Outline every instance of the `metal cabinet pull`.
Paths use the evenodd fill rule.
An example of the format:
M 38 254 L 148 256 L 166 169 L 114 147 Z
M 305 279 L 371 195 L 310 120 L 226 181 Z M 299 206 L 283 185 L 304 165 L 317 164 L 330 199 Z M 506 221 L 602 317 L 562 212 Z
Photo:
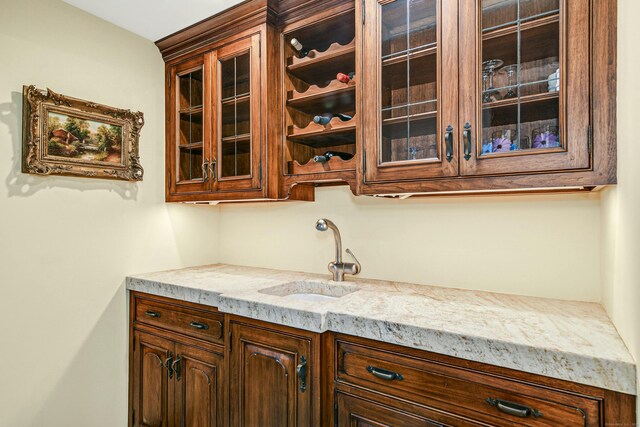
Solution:
M 445 137 L 446 151 L 446 161 L 451 162 L 453 158 L 453 128 L 450 124 L 446 129 Z
M 467 122 L 464 126 L 463 136 L 464 146 L 464 158 L 468 161 L 471 157 L 472 146 L 471 141 L 471 124 Z
M 307 361 L 305 356 L 301 356 L 301 363 L 297 365 L 296 370 L 296 372 L 300 381 L 300 385 L 299 387 L 301 392 L 305 392 L 307 387 Z
M 405 379 L 401 374 L 391 371 L 379 368 L 368 366 L 367 371 L 376 377 L 380 379 L 391 381 L 396 380 L 401 381 Z
M 148 311 L 145 312 L 146 315 L 153 318 L 157 318 L 161 317 L 160 313 L 153 311 L 148 310 Z
M 169 353 L 169 357 L 165 360 L 164 365 L 164 367 L 168 370 L 169 378 L 170 380 L 173 376 L 173 368 L 172 364 L 173 358 L 173 352 Z
M 205 182 L 209 180 L 209 160 L 207 159 L 205 159 L 205 161 L 202 166 L 203 176 L 203 181 Z
M 171 366 L 174 372 L 175 372 L 177 382 L 178 381 L 180 381 L 181 375 L 181 357 L 182 356 L 178 355 L 175 361 L 174 360 Z
M 194 321 L 190 323 L 191 328 L 192 327 L 201 330 L 208 330 L 209 328 L 208 324 L 201 322 Z
M 523 405 L 498 399 L 492 398 L 485 399 L 488 404 L 495 407 L 502 412 L 511 415 L 523 418 L 527 418 L 532 416 L 535 418 L 542 417 L 542 413 L 539 411 Z
M 215 181 L 217 180 L 217 159 L 214 157 L 211 161 L 210 163 L 211 177 L 212 180 Z

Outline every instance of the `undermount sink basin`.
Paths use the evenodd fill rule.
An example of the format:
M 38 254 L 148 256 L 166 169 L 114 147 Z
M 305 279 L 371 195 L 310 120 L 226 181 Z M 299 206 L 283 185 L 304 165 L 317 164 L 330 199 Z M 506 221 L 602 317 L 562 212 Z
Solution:
M 341 284 L 339 285 L 316 281 L 295 281 L 263 289 L 258 291 L 260 293 L 302 301 L 325 302 L 335 301 L 346 295 L 350 294 L 359 290 L 359 287 L 348 284 Z

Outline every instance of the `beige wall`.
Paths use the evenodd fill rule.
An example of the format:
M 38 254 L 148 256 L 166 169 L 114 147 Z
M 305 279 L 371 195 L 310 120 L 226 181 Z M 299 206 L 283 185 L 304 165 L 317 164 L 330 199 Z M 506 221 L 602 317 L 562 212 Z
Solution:
M 602 258 L 603 284 L 603 302 L 609 314 L 636 360 L 640 362 L 640 170 L 636 161 L 638 152 L 637 134 L 640 121 L 640 110 L 637 103 L 640 98 L 640 83 L 638 79 L 638 69 L 640 61 L 637 51 L 637 43 L 640 38 L 640 30 L 637 19 L 640 14 L 640 3 L 634 0 L 619 0 L 618 33 L 618 136 L 618 186 L 607 191 L 603 196 L 602 211 L 603 239 Z M 637 413 L 640 421 L 640 400 Z M 640 383 L 637 391 L 640 396 Z
M 217 210 L 183 206 L 168 206 L 163 203 L 164 160 L 163 65 L 155 45 L 56 0 L 2 0 L 0 8 L 0 368 L 0 427 L 111 427 L 127 425 L 127 319 L 124 277 L 129 273 L 208 263 L 216 260 L 216 238 Z M 49 87 L 62 93 L 110 105 L 144 111 L 147 122 L 141 137 L 141 154 L 146 173 L 144 182 L 137 184 L 88 179 L 31 177 L 19 173 L 21 134 L 21 90 L 23 83 Z
M 362 276 L 367 277 L 509 293 L 600 302 L 600 206 L 598 194 L 530 196 L 438 198 L 395 200 L 354 197 L 346 187 L 317 189 L 315 203 L 225 205 L 221 207 L 220 230 L 220 260 L 227 263 L 327 273 L 326 265 L 334 257 L 333 240 L 329 233 L 318 233 L 313 226 L 319 217 L 331 218 L 341 228 L 345 247 L 351 248 L 364 266 Z

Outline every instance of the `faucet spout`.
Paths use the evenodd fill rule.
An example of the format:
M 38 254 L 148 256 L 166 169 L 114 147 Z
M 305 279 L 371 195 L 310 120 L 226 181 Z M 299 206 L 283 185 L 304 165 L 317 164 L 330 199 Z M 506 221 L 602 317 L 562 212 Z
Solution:
M 335 261 L 329 262 L 328 269 L 332 274 L 333 280 L 340 282 L 344 280 L 344 275 L 349 274 L 356 275 L 360 272 L 361 268 L 360 264 L 351 251 L 347 249 L 347 252 L 353 257 L 356 262 L 354 263 L 344 263 L 342 257 L 342 244 L 340 232 L 337 226 L 331 221 L 327 219 L 319 219 L 316 223 L 316 229 L 319 231 L 326 231 L 330 229 L 333 231 L 335 243 L 336 254 Z

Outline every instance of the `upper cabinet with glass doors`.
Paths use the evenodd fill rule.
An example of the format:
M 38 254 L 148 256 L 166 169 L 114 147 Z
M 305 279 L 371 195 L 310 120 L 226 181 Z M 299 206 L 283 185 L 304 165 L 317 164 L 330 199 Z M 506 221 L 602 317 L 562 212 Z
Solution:
M 463 0 L 456 2 L 441 0 L 364 0 L 362 6 L 362 46 L 364 126 L 362 143 L 364 151 L 361 193 L 367 194 L 563 187 L 592 187 L 615 182 L 615 50 L 615 27 L 615 7 L 605 0 Z
M 179 62 L 170 67 L 169 121 L 167 126 L 168 190 L 167 199 L 172 200 L 203 200 L 260 198 L 262 194 L 260 169 L 262 162 L 262 136 L 260 120 L 261 79 L 260 56 L 260 32 L 226 44 L 220 47 Z

